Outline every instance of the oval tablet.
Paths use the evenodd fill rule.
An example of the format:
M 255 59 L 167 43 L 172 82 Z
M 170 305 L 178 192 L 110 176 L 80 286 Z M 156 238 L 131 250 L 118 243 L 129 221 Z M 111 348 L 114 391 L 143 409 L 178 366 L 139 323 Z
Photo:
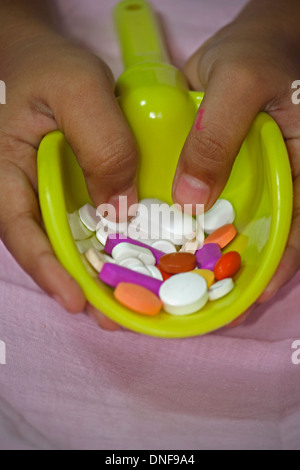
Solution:
M 220 280 L 233 277 L 238 271 L 241 265 L 241 257 L 239 253 L 235 251 L 231 251 L 223 255 L 218 261 L 214 269 L 214 274 L 217 280 Z
M 156 261 L 155 257 L 149 249 L 126 242 L 124 242 L 116 245 L 112 250 L 112 256 L 116 261 L 118 263 L 124 259 L 124 258 L 135 257 L 137 258 L 145 264 L 150 265 L 150 264 L 155 265 Z
M 164 272 L 174 274 L 190 271 L 194 269 L 196 265 L 196 258 L 194 254 L 182 252 L 173 253 L 167 254 L 161 257 L 159 261 L 159 265 Z
M 226 278 L 213 284 L 208 291 L 208 297 L 210 301 L 213 301 L 219 299 L 223 297 L 233 290 L 234 286 L 234 281 L 230 278 Z
M 172 276 L 161 285 L 159 292 L 159 296 L 163 303 L 164 309 L 167 312 L 174 315 L 185 315 L 193 313 L 201 309 L 206 304 L 208 299 L 207 284 L 204 278 L 197 274 L 188 272 L 189 273 L 182 273 Z
M 172 253 L 177 251 L 175 246 L 171 241 L 167 240 L 154 240 L 151 245 L 155 248 L 165 253 Z
M 205 239 L 204 244 L 205 245 L 209 243 L 215 243 L 219 245 L 221 249 L 228 245 L 235 237 L 237 235 L 237 231 L 233 224 L 228 224 L 221 227 L 215 231 Z
M 141 286 L 135 284 L 129 283 L 120 283 L 114 291 L 114 295 L 117 300 L 122 304 L 128 308 L 132 310 L 141 314 L 152 316 L 157 315 L 160 311 L 162 307 L 162 302 L 154 293 L 147 289 Z
M 147 270 L 149 274 L 144 274 L 137 271 L 142 269 L 142 267 L 134 267 L 130 269 L 117 265 L 118 264 L 105 263 L 99 275 L 100 280 L 106 284 L 112 287 L 116 287 L 119 283 L 123 282 L 127 282 L 140 285 L 155 293 L 157 296 L 162 283 L 163 282 L 150 276 L 150 272 Z

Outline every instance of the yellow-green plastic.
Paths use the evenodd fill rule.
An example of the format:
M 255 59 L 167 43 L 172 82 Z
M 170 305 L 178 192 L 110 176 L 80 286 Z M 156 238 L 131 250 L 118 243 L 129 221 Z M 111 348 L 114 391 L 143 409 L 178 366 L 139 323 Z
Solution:
M 292 178 L 287 151 L 279 128 L 267 114 L 261 113 L 256 118 L 235 162 L 229 181 L 222 195 L 233 203 L 237 215 L 235 223 L 239 234 L 226 250 L 236 249 L 242 256 L 242 268 L 235 278 L 236 287 L 230 294 L 219 300 L 207 304 L 201 311 L 185 316 L 172 316 L 162 311 L 157 317 L 146 317 L 130 311 L 114 300 L 113 291 L 93 276 L 83 256 L 78 252 L 69 227 L 67 214 L 78 209 L 90 200 L 82 172 L 71 149 L 61 132 L 56 131 L 47 135 L 41 143 L 38 153 L 38 169 L 40 204 L 47 232 L 56 254 L 61 263 L 81 286 L 89 302 L 112 319 L 127 328 L 144 334 L 162 337 L 186 337 L 205 334 L 228 324 L 245 311 L 261 294 L 274 274 L 283 253 L 289 232 L 292 212 Z M 180 153 L 202 99 L 202 93 L 190 92 L 181 72 L 168 63 L 167 55 L 151 7 L 144 1 L 125 0 L 116 6 L 115 18 L 125 65 L 125 71 L 118 80 L 117 89 L 118 100 L 135 136 L 139 152 L 138 185 L 140 198 L 155 197 L 172 204 L 171 191 L 173 178 Z

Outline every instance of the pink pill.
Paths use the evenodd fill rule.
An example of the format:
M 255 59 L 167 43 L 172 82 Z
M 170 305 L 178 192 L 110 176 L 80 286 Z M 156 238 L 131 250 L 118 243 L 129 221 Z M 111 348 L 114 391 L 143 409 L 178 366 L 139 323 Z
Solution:
M 222 254 L 221 250 L 218 244 L 213 243 L 209 243 L 204 245 L 197 251 L 195 255 L 196 255 L 197 264 L 200 269 L 207 269 L 213 271 L 217 262 L 221 258 Z
M 159 260 L 165 253 L 141 242 L 121 234 L 117 233 L 115 234 L 110 234 L 107 238 L 107 240 L 104 248 L 106 252 L 107 253 L 111 255 L 112 253 L 113 248 L 120 243 L 125 242 L 130 243 L 134 245 L 139 246 L 146 248 L 151 251 L 154 256 L 157 264 Z M 126 281 L 129 282 L 131 281 Z
M 124 282 L 135 284 L 139 285 L 146 288 L 154 293 L 158 296 L 159 294 L 159 289 L 164 282 L 146 275 L 129 269 L 116 264 L 109 263 L 105 263 L 99 275 L 100 280 L 112 287 L 116 287 L 119 283 Z

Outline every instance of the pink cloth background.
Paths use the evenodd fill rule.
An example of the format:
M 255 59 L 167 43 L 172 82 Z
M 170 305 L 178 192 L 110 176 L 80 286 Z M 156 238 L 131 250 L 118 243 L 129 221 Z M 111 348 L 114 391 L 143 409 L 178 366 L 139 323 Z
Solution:
M 0 340 L 5 341 L 7 349 L 7 365 L 0 365 L 0 449 L 259 449 L 300 449 L 300 367 L 292 364 L 292 342 L 300 337 L 299 294 L 299 274 L 268 305 L 258 308 L 243 325 L 233 330 L 221 330 L 207 336 L 188 339 L 167 340 L 148 337 L 127 331 L 112 333 L 102 331 L 84 314 L 73 316 L 66 313 L 52 300 L 45 295 L 20 268 L 0 242 Z M 152 0 L 152 4 L 161 16 L 175 65 L 179 65 L 207 38 L 236 14 L 246 0 Z M 56 0 L 67 30 L 108 62 L 117 77 L 122 70 L 119 51 L 111 19 L 111 8 L 117 1 L 97 0 Z

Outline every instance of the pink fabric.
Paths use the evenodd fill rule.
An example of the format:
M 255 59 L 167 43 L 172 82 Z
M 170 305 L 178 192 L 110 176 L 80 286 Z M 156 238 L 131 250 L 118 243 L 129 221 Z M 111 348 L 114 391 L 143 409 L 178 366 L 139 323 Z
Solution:
M 46 296 L 20 268 L 0 242 L 0 340 L 5 341 L 7 350 L 7 365 L 0 365 L 0 449 L 273 449 L 300 449 L 300 367 L 292 364 L 292 342 L 300 337 L 299 294 L 300 273 L 268 305 L 258 308 L 243 325 L 233 330 L 221 330 L 207 336 L 188 339 L 167 340 L 148 337 L 127 331 L 112 333 L 102 331 L 84 314 L 73 316 L 66 313 L 51 299 Z M 180 65 L 207 37 L 232 18 L 245 1 L 197 0 L 151 0 L 154 7 L 161 14 L 175 63 Z M 70 32 L 107 60 L 116 75 L 122 70 L 118 48 L 111 21 L 111 7 L 117 2 L 97 0 L 59 0 L 57 4 Z

